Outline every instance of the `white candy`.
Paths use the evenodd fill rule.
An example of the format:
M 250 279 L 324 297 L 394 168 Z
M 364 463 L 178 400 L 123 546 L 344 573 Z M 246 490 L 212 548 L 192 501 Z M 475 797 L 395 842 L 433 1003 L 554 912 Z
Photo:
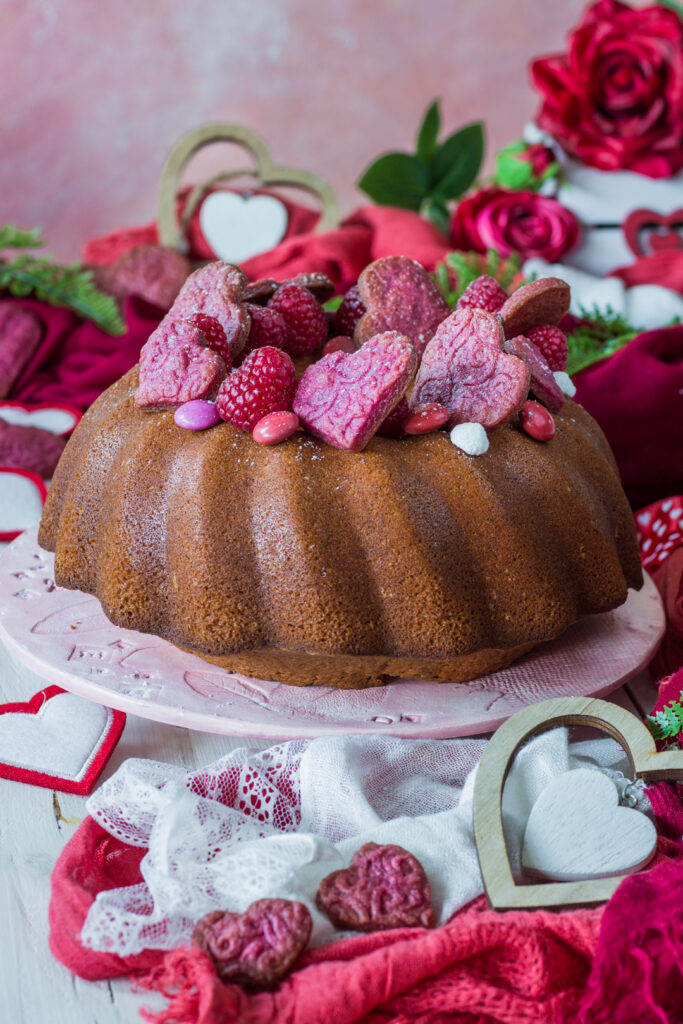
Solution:
M 577 390 L 570 376 L 565 371 L 556 371 L 554 375 L 555 380 L 562 393 L 568 397 L 573 398 Z
M 462 423 L 457 425 L 451 430 L 450 435 L 451 442 L 465 452 L 470 455 L 476 456 L 484 454 L 489 448 L 489 441 L 484 427 L 478 423 Z

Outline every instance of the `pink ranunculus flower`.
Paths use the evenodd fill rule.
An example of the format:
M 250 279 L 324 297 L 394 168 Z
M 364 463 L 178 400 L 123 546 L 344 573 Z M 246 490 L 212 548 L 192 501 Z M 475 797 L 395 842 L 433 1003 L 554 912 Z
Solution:
M 451 240 L 457 249 L 485 252 L 492 248 L 504 257 L 518 251 L 523 258 L 540 257 L 554 263 L 576 245 L 580 234 L 578 221 L 572 212 L 564 208 L 554 199 L 529 191 L 514 192 L 495 187 L 482 190 L 460 202 L 454 214 L 451 227 Z
M 654 178 L 671 176 L 683 168 L 683 22 L 674 11 L 658 5 L 635 9 L 617 0 L 600 0 L 587 9 L 576 29 L 570 34 L 568 53 L 540 58 L 531 63 L 531 80 L 542 96 L 542 105 L 536 119 L 539 126 L 553 136 L 567 152 L 587 164 L 603 170 L 629 169 Z

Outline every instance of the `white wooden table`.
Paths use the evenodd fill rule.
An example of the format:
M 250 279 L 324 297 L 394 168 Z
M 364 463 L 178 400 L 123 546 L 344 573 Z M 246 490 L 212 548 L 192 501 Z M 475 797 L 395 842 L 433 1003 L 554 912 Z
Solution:
M 0 779 L 0 1024 L 134 1024 L 139 1021 L 138 1008 L 143 1005 L 162 1007 L 162 999 L 147 993 L 133 995 L 126 979 L 93 983 L 76 978 L 51 956 L 48 947 L 48 909 L 51 871 L 60 852 L 86 814 L 84 798 Z M 207 764 L 246 743 L 242 739 L 209 735 L 129 716 L 122 737 L 102 777 L 107 778 L 128 757 L 146 757 L 191 768 Z M 45 685 L 45 681 L 21 666 L 0 643 L 0 703 L 26 700 Z M 655 703 L 656 690 L 644 673 L 609 697 L 642 717 Z M 250 740 L 247 745 L 261 749 L 273 743 Z

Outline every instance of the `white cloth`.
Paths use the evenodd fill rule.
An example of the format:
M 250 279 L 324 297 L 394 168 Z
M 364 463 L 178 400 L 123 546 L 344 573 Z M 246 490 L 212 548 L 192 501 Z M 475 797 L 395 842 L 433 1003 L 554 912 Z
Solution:
M 301 900 L 314 917 L 313 946 L 341 937 L 315 908 L 315 894 L 322 877 L 348 864 L 354 852 L 366 842 L 397 843 L 418 857 L 429 878 L 437 920 L 441 923 L 483 890 L 472 830 L 472 802 L 475 768 L 486 743 L 482 740 L 403 740 L 389 737 L 343 736 L 289 742 L 260 753 L 242 748 L 203 770 L 192 772 L 141 759 L 131 759 L 89 799 L 88 810 L 104 829 L 126 842 L 149 848 L 140 866 L 145 883 L 99 893 L 89 912 L 80 938 L 90 948 L 130 955 L 146 948 L 168 949 L 189 941 L 194 922 L 208 911 L 220 908 L 240 912 L 255 900 L 269 896 Z M 533 740 L 516 758 L 504 790 L 503 815 L 513 871 L 518 869 L 524 825 L 535 799 L 555 775 L 580 765 L 603 770 L 624 787 L 629 765 L 619 746 L 609 738 L 569 747 L 566 730 L 558 728 Z

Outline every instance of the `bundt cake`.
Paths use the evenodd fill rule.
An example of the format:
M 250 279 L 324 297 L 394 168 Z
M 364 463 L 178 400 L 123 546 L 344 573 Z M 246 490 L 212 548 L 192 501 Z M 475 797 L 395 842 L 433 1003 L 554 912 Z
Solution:
M 477 458 L 452 443 L 447 428 L 397 439 L 375 435 L 358 450 L 347 450 L 316 435 L 316 424 L 273 445 L 258 444 L 250 432 L 223 420 L 208 429 L 184 430 L 175 422 L 174 407 L 139 406 L 140 367 L 136 367 L 103 394 L 82 419 L 57 467 L 44 511 L 38 540 L 54 553 L 57 584 L 95 594 L 112 623 L 159 636 L 231 671 L 296 685 L 373 686 L 398 678 L 461 682 L 504 666 L 539 643 L 555 638 L 582 616 L 614 609 L 642 580 L 634 525 L 609 447 L 599 427 L 581 407 L 568 400 L 554 414 L 555 434 L 543 444 L 520 427 L 518 394 L 507 420 L 490 431 L 487 453 Z M 486 330 L 502 322 L 492 314 L 469 309 L 450 314 L 433 335 L 439 359 L 423 358 L 431 382 L 453 331 L 474 330 L 472 317 L 487 317 Z M 367 343 L 388 352 L 412 351 L 407 337 L 391 332 Z M 332 353 L 310 367 L 337 367 L 361 354 Z M 383 400 L 382 415 L 397 405 L 406 387 Z

